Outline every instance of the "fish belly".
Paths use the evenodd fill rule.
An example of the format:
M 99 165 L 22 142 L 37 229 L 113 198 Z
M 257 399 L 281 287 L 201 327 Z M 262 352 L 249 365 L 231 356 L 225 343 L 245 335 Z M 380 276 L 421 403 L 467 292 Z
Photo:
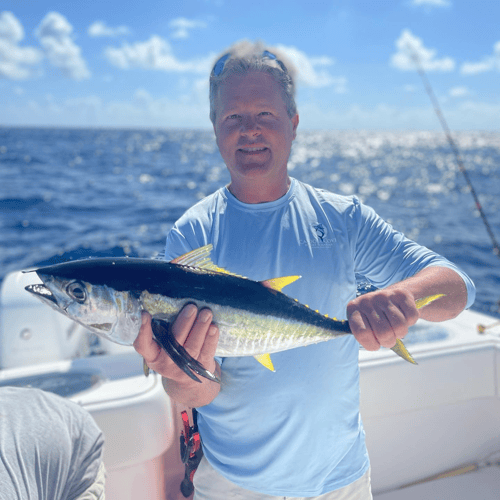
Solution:
M 324 341 L 331 339 L 339 335 L 331 331 L 291 319 L 277 316 L 266 316 L 243 312 L 230 308 L 223 308 L 218 316 L 216 321 L 220 334 L 216 354 L 222 356 L 230 357 L 239 356 L 254 356 L 267 353 L 273 353 Z
M 154 317 L 171 323 L 186 303 L 194 303 L 199 309 L 208 308 L 213 312 L 214 322 L 219 327 L 219 340 L 215 356 L 229 357 L 244 356 L 253 356 L 266 353 L 273 353 L 328 340 L 345 334 L 277 315 L 262 315 L 253 313 L 237 308 L 215 304 L 207 301 L 184 299 L 175 299 L 161 295 L 144 292 L 141 296 L 141 302 L 144 308 Z

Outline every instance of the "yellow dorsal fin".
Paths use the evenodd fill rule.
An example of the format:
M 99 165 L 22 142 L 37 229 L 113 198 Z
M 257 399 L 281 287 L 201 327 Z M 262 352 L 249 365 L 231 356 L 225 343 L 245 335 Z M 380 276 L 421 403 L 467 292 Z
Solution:
M 287 277 L 282 277 L 270 279 L 262 282 L 260 283 L 267 288 L 281 292 L 284 287 L 298 280 L 302 276 L 285 276 Z
M 210 255 L 214 245 L 211 244 L 206 245 L 186 253 L 172 260 L 171 263 L 186 266 L 196 267 L 203 268 L 204 264 L 210 262 L 211 264 Z
M 211 260 L 211 252 L 213 248 L 212 244 L 209 244 L 194 250 L 193 250 L 174 259 L 170 263 L 214 272 L 225 274 L 242 278 L 243 277 L 215 265 Z
M 271 359 L 270 354 L 266 353 L 267 354 L 263 354 L 254 356 L 255 359 L 265 367 L 271 371 L 275 372 L 275 370 Z

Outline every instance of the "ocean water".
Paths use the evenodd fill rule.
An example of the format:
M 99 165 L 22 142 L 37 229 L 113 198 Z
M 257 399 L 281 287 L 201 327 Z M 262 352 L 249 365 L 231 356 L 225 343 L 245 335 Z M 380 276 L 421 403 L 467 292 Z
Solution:
M 166 233 L 181 214 L 193 204 L 230 180 L 211 131 L 189 130 L 126 130 L 19 128 L 0 128 L 0 280 L 9 272 L 40 264 L 98 255 L 154 257 L 163 252 Z M 418 242 L 440 253 L 462 267 L 475 281 L 478 292 L 474 309 L 499 317 L 500 281 L 500 258 L 492 252 L 493 246 L 443 132 L 301 131 L 295 141 L 289 163 L 291 175 L 307 183 L 342 194 L 355 194 L 399 230 Z M 471 180 L 496 237 L 500 240 L 500 133 L 478 132 L 459 132 L 453 135 Z

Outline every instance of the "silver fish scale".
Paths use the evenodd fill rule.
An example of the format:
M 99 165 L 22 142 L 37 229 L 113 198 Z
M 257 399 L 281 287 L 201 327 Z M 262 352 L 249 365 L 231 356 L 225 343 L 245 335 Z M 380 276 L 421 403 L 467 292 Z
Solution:
M 154 317 L 172 322 L 185 304 L 189 302 L 195 303 L 199 309 L 207 307 L 212 310 L 215 322 L 219 329 L 219 341 L 215 355 L 224 357 L 251 356 L 268 353 L 272 353 L 328 340 L 345 334 L 325 329 L 276 316 L 265 316 L 226 306 L 222 306 L 208 302 L 171 298 L 157 294 L 150 294 L 146 291 L 141 294 L 141 302 L 144 308 Z
M 296 321 L 274 316 L 265 316 L 249 313 L 242 315 L 240 311 L 228 307 L 220 308 L 215 307 L 213 310 L 220 333 L 219 342 L 216 353 L 217 355 L 230 357 L 235 356 L 253 356 L 266 353 L 273 353 L 328 340 L 345 334 L 324 329 Z

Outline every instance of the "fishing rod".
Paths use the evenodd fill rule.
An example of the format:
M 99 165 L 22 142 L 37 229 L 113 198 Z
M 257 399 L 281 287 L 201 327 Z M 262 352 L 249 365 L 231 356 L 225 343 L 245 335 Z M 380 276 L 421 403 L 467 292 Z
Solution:
M 450 130 L 428 79 L 422 65 L 419 57 L 415 49 L 408 44 L 407 47 L 409 50 L 411 58 L 415 62 L 416 68 L 424 84 L 424 86 L 434 108 L 436 114 L 444 131 L 449 144 L 454 154 L 460 171 L 463 175 L 474 199 L 476 207 L 482 219 L 493 245 L 493 253 L 500 258 L 500 246 L 492 230 L 469 176 L 461 157 L 458 149 L 451 135 Z

